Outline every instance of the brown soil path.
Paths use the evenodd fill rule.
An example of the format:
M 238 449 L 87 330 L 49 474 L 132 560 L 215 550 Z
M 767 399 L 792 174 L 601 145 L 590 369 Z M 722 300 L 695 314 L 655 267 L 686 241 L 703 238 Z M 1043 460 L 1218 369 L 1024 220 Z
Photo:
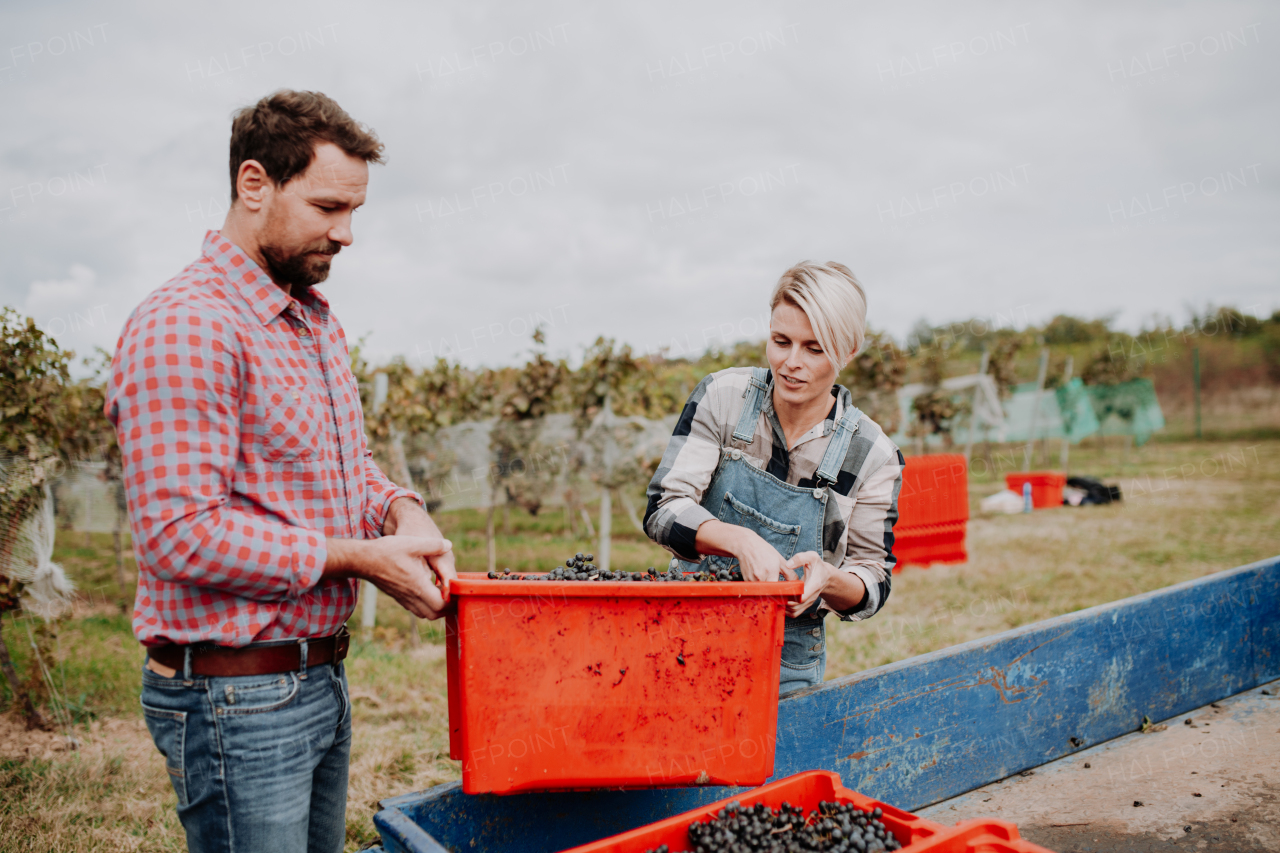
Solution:
M 992 817 L 1017 823 L 1023 837 L 1061 853 L 1116 851 L 1203 851 L 1207 853 L 1273 853 L 1280 850 L 1280 680 L 1162 722 L 1167 729 L 1127 735 L 1040 767 L 1027 776 L 1015 776 L 920 810 L 920 814 L 947 824 L 976 817 Z

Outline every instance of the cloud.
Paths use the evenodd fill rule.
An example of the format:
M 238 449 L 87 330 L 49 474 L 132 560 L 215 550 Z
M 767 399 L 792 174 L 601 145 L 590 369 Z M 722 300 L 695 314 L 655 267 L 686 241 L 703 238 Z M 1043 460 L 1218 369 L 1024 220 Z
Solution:
M 50 318 L 80 308 L 90 299 L 97 277 L 94 271 L 85 265 L 79 263 L 70 265 L 69 278 L 60 280 L 33 281 L 30 286 L 24 306 L 28 315 L 37 318 L 38 322 L 47 322 L 46 318 Z
M 22 308 L 25 314 L 34 319 L 40 328 L 55 339 L 64 349 L 72 349 L 82 356 L 90 353 L 95 345 L 111 350 L 118 327 L 112 325 L 110 298 L 98 284 L 98 277 L 94 270 L 84 264 L 74 263 L 70 267 L 68 277 L 63 279 L 39 280 L 31 282 Z
M 135 303 L 195 259 L 204 230 L 221 226 L 227 195 L 226 145 L 231 111 L 283 86 L 324 90 L 384 138 L 390 162 L 373 169 L 368 203 L 355 220 L 356 239 L 323 287 L 353 339 L 364 335 L 377 358 L 449 350 L 469 364 L 511 362 L 529 349 L 521 322 L 556 311 L 548 336 L 551 350 L 573 353 L 602 333 L 644 349 L 726 343 L 756 327 L 771 285 L 788 265 L 805 258 L 847 262 L 868 288 L 871 326 L 903 336 L 922 315 L 935 322 L 1018 311 L 1035 322 L 1063 312 L 1093 316 L 1115 313 L 1125 326 L 1210 301 L 1280 308 L 1279 196 L 1269 144 L 1280 129 L 1280 54 L 1268 48 L 1267 4 L 1241 0 L 1200 7 L 923 2 L 866 8 L 831 2 L 602 5 L 419 4 L 390 0 L 353 6 L 321 2 L 298 8 L 232 2 L 223 15 L 125 2 L 105 17 L 89 5 L 5 10 L 4 29 L 48 50 L 0 58 L 0 83 L 10 104 L 0 141 L 0 300 L 24 305 L 32 281 L 63 281 L 72 259 L 99 273 L 91 292 L 111 294 L 110 317 L 117 326 Z M 95 44 L 54 56 L 55 36 L 101 24 Z M 102 165 L 99 183 L 64 192 L 60 180 Z M 248 9 L 256 22 L 250 38 L 236 17 Z M 1230 174 L 1249 178 L 1210 194 Z

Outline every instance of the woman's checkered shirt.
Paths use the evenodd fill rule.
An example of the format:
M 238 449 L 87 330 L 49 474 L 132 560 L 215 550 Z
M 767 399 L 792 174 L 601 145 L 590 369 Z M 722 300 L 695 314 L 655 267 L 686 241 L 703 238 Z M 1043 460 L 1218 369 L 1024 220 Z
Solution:
M 732 368 L 709 375 L 694 390 L 684 408 L 656 474 L 649 485 L 645 527 L 649 537 L 681 559 L 697 562 L 696 531 L 702 523 L 715 517 L 699 504 L 721 459 L 722 448 L 740 448 L 746 460 L 792 486 L 812 487 L 835 424 L 852 402 L 848 390 L 838 384 L 833 390 L 833 404 L 828 416 L 788 449 L 772 405 L 773 378 L 770 372 L 768 394 L 749 444 L 732 438 L 745 403 L 744 393 L 750 382 L 752 368 Z M 904 459 L 898 448 L 869 417 L 862 415 L 837 481 L 831 486 L 823 532 L 823 557 L 834 566 L 857 574 L 865 583 L 869 594 L 860 609 L 840 616 L 847 620 L 865 619 L 877 612 L 889 596 L 893 565 L 893 534 Z

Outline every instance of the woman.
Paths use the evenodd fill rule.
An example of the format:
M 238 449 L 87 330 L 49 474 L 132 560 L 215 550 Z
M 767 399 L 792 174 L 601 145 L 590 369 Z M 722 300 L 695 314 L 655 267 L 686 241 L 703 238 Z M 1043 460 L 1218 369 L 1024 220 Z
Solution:
M 748 581 L 805 580 L 802 601 L 789 605 L 782 656 L 780 694 L 822 682 L 826 666 L 824 616 L 831 610 L 847 621 L 872 617 L 888 598 L 894 558 L 892 548 L 903 459 L 899 450 L 873 421 L 853 406 L 849 390 L 834 383 L 839 372 L 858 352 L 865 337 L 866 295 L 850 270 L 842 264 L 803 262 L 785 272 L 772 293 L 767 359 L 771 368 L 729 368 L 706 377 L 691 394 L 648 491 L 645 529 L 649 536 L 676 556 L 673 565 L 692 572 L 701 561 L 716 569 L 737 564 Z

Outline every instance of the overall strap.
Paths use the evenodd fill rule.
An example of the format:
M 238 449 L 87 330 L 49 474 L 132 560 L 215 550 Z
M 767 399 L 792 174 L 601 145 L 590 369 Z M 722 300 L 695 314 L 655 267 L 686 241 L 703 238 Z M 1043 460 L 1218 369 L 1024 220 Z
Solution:
M 816 479 L 820 482 L 834 483 L 837 481 L 853 435 L 858 431 L 858 423 L 863 414 L 856 407 L 849 405 L 835 427 L 826 452 L 816 473 Z
M 752 369 L 752 373 L 749 384 L 743 395 L 746 399 L 742 412 L 733 434 L 733 438 L 749 443 L 753 440 L 757 423 L 768 391 L 767 377 L 768 369 L 756 367 Z

